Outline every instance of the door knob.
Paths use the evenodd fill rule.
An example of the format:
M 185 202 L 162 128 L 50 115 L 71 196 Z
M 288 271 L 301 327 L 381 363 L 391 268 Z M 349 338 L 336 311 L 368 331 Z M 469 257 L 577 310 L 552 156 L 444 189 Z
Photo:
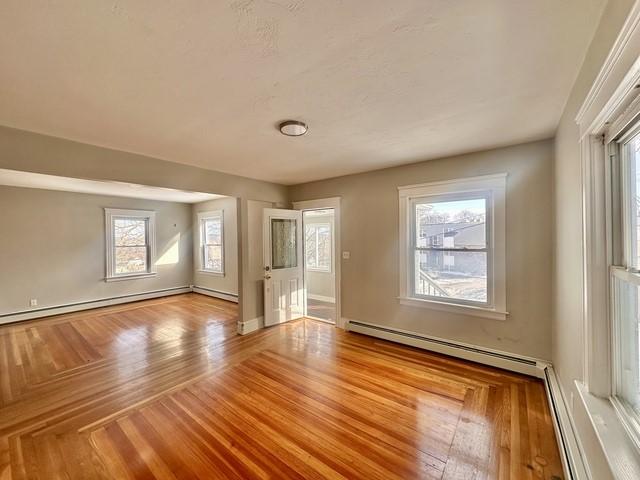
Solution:
M 263 277 L 267 280 L 271 279 L 271 275 L 267 274 Z

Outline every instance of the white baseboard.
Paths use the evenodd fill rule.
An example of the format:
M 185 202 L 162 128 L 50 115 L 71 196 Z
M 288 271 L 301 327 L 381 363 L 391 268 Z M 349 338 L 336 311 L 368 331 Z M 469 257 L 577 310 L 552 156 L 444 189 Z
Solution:
M 307 298 L 313 300 L 321 301 L 329 303 L 335 303 L 335 298 L 326 296 L 311 294 L 307 293 Z
M 464 359 L 544 379 L 544 369 L 548 364 L 548 362 L 538 359 L 464 343 L 389 327 L 359 321 L 351 319 L 343 319 L 347 324 L 347 330 L 372 336 Z
M 238 295 L 230 293 L 220 291 L 212 289 L 206 287 L 196 286 L 194 285 L 192 288 L 193 292 L 199 293 L 205 295 L 221 299 L 230 301 L 238 304 Z
M 264 328 L 264 317 L 260 316 L 247 321 L 237 321 L 237 328 L 238 334 L 243 335 L 249 334 L 262 328 Z
M 192 290 L 190 286 L 185 286 L 158 290 L 107 298 L 54 306 L 16 312 L 0 315 L 0 325 L 5 324 L 61 314 L 91 309 L 125 303 L 191 292 Z
M 576 429 L 561 387 L 552 365 L 549 365 L 543 370 L 545 387 L 550 408 L 553 419 L 554 427 L 566 480 L 591 480 L 592 477 L 585 459 L 584 451 L 578 436 L 576 434 Z

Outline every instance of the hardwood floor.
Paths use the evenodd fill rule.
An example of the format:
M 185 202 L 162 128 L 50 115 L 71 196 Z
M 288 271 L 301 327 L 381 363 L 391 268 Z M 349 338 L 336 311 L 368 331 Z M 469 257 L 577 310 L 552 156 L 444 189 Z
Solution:
M 0 328 L 0 479 L 114 478 L 169 479 L 219 478 L 474 479 L 486 478 L 515 479 L 562 478 L 562 470 L 543 386 L 538 380 L 342 331 L 322 322 L 304 319 L 244 336 L 235 336 L 237 305 L 196 294 L 189 294 L 60 316 Z

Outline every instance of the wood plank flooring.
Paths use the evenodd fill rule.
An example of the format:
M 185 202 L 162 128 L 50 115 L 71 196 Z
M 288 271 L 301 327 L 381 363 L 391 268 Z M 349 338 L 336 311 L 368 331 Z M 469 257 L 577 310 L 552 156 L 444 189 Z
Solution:
M 193 293 L 0 327 L 0 479 L 260 479 L 264 478 L 293 479 L 547 479 L 564 478 L 543 385 L 538 380 L 343 331 L 318 321 L 304 319 L 244 336 L 235 336 L 237 305 Z

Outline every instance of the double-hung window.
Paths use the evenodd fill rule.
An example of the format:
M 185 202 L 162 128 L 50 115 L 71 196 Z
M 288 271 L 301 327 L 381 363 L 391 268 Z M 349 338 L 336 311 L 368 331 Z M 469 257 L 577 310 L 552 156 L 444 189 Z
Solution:
M 306 270 L 325 272 L 331 272 L 332 258 L 332 232 L 330 223 L 307 223 L 305 227 Z
M 610 215 L 612 230 L 612 257 L 610 302 L 613 322 L 613 365 L 612 400 L 636 444 L 640 449 L 640 125 L 609 144 L 611 178 L 613 182 L 611 186 L 612 198 Z
M 224 215 L 221 209 L 216 211 L 198 213 L 200 248 L 199 257 L 200 269 L 203 272 L 218 275 L 224 275 Z
M 401 302 L 409 305 L 422 306 L 499 319 L 505 319 L 505 281 L 504 277 L 505 233 L 505 174 L 496 175 L 417 185 L 399 188 L 401 253 L 400 298 Z
M 152 276 L 156 274 L 154 265 L 155 247 L 155 212 L 149 211 L 114 209 L 105 208 L 106 252 L 106 281 L 119 280 Z

